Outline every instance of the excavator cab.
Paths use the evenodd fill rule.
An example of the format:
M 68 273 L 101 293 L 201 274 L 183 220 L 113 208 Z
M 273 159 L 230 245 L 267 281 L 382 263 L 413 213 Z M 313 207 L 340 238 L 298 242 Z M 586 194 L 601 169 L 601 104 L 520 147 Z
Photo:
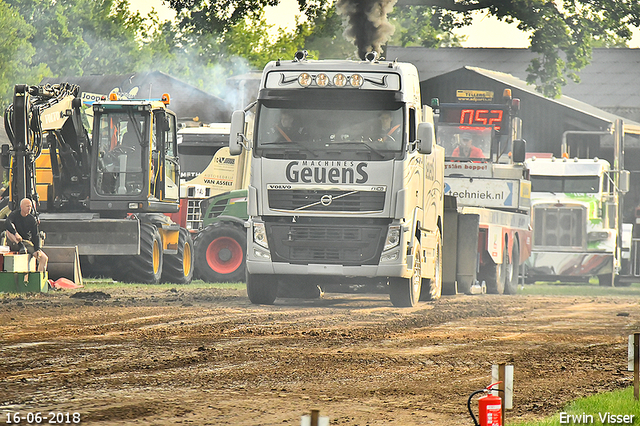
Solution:
M 124 212 L 156 212 L 167 213 L 179 211 L 179 166 L 177 152 L 177 128 L 175 114 L 168 110 L 162 101 L 135 101 L 110 101 L 93 104 L 94 116 L 92 143 L 92 168 L 90 210 L 115 215 Z

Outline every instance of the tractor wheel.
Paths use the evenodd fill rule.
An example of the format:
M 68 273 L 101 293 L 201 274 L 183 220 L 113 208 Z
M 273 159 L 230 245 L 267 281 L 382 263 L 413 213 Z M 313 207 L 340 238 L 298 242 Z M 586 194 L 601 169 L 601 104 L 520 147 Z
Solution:
M 442 293 L 442 251 L 442 244 L 439 229 L 436 236 L 437 240 L 436 252 L 434 278 L 425 280 L 423 280 L 420 296 L 420 301 L 432 301 L 440 298 Z
M 506 268 L 509 261 L 506 247 L 503 251 L 503 262 L 500 264 L 495 264 L 488 254 L 485 255 L 489 258 L 483 269 L 481 276 L 485 280 L 487 288 L 487 293 L 494 294 L 502 294 L 505 292 Z
M 519 274 L 519 258 L 520 260 L 519 246 L 517 241 L 514 241 L 512 251 L 510 258 L 510 262 L 507 264 L 506 269 L 505 285 L 504 294 L 516 294 L 517 290 Z
M 278 282 L 276 276 L 270 275 L 259 275 L 246 273 L 246 288 L 248 297 L 252 304 L 259 304 L 272 305 L 276 301 L 278 290 Z
M 408 278 L 394 277 L 389 278 L 389 287 L 390 299 L 393 305 L 397 307 L 413 307 L 419 300 L 421 292 L 422 277 L 421 276 L 421 249 L 419 241 L 415 241 L 413 249 L 414 261 L 412 277 Z
M 165 254 L 164 258 L 164 262 L 162 274 L 162 282 L 181 284 L 187 284 L 191 282 L 194 272 L 194 258 L 193 253 L 194 245 L 189 231 L 180 227 L 178 246 L 178 253 L 174 255 Z
M 159 283 L 161 278 L 163 265 L 163 246 L 161 236 L 155 225 L 143 223 L 140 226 L 140 255 L 126 256 L 118 265 L 120 269 L 113 278 L 124 282 L 154 284 Z
M 196 275 L 201 279 L 207 282 L 239 282 L 245 280 L 246 231 L 235 225 L 218 222 L 206 228 L 199 233 L 194 242 L 195 254 L 195 265 Z

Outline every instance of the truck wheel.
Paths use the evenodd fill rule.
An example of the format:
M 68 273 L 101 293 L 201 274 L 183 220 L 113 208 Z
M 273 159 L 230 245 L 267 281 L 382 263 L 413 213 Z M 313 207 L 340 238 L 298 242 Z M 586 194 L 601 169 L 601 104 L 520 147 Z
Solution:
M 519 259 L 520 257 L 518 241 L 514 241 L 510 261 L 506 267 L 505 287 L 504 294 L 516 294 L 517 290 L 518 281 L 519 275 Z
M 503 262 L 500 264 L 495 264 L 488 254 L 487 255 L 489 258 L 487 263 L 483 268 L 482 278 L 485 282 L 487 287 L 487 293 L 494 294 L 503 294 L 505 290 L 506 271 L 506 267 L 508 263 L 508 254 L 506 248 L 503 252 Z
M 271 275 L 259 275 L 246 273 L 246 285 L 248 297 L 252 304 L 261 304 L 272 305 L 276 301 L 278 290 L 278 282 L 276 277 Z
M 421 285 L 422 281 L 421 272 L 421 250 L 420 243 L 416 241 L 413 249 L 414 259 L 413 272 L 410 278 L 393 277 L 389 278 L 389 289 L 390 299 L 393 305 L 397 307 L 413 307 L 419 300 L 421 292 Z
M 194 270 L 193 241 L 191 237 L 190 232 L 183 228 L 179 230 L 178 253 L 174 255 L 165 255 L 162 276 L 162 282 L 181 284 L 189 284 L 193 278 Z
M 195 241 L 195 268 L 197 276 L 207 282 L 239 282 L 244 280 L 245 276 L 246 236 L 246 231 L 228 223 L 217 222 L 201 231 Z
M 119 264 L 117 274 L 114 278 L 124 282 L 136 283 L 157 284 L 161 279 L 163 264 L 163 247 L 160 233 L 153 224 L 140 224 L 140 255 L 126 256 Z
M 422 286 L 419 301 L 429 301 L 439 299 L 442 293 L 442 245 L 440 231 L 438 230 L 436 237 L 437 241 L 435 257 L 435 265 L 434 278 L 425 280 L 422 281 Z
M 612 274 L 602 274 L 598 276 L 599 286 L 610 287 L 627 287 L 631 285 L 631 282 L 621 282 L 620 278 L 617 274 L 612 284 Z

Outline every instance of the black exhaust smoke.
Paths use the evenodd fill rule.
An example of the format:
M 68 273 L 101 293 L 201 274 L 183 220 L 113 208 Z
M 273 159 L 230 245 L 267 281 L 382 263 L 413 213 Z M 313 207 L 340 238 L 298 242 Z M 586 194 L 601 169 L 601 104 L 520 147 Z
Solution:
M 336 8 L 339 14 L 343 17 L 346 27 L 344 35 L 348 40 L 352 40 L 358 49 L 357 53 L 359 58 L 364 60 L 367 52 L 374 50 L 381 54 L 381 47 L 393 33 L 395 29 L 387 20 L 387 14 L 392 11 L 397 0 L 339 0 L 336 4 Z

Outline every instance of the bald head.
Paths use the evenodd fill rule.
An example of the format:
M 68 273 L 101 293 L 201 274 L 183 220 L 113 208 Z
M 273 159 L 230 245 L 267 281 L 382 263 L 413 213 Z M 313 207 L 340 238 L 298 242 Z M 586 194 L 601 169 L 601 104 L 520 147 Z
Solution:
M 30 199 L 28 198 L 23 198 L 20 203 L 21 216 L 26 217 L 31 211 L 32 207 L 32 203 Z

